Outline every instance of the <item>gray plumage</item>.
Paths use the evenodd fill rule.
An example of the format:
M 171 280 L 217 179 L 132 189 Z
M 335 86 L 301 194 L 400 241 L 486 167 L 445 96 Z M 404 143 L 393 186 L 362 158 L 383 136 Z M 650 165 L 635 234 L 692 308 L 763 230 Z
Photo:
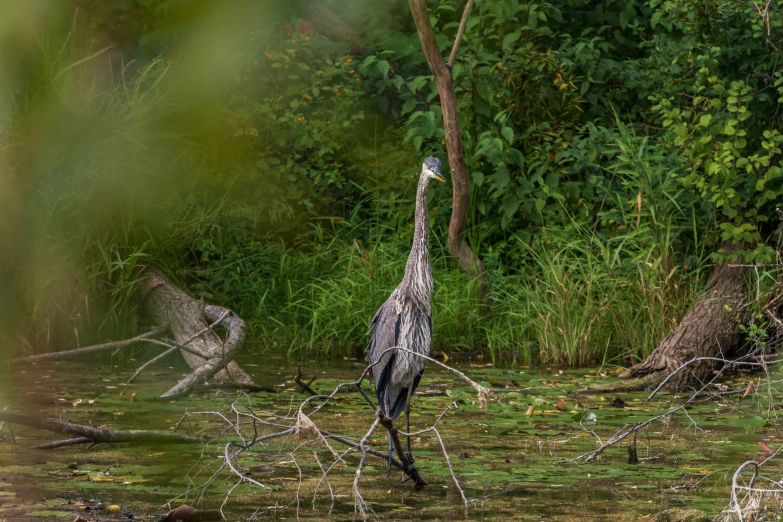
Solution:
M 427 191 L 431 178 L 444 181 L 440 173 L 440 160 L 429 156 L 423 163 L 416 196 L 415 227 L 413 243 L 407 262 L 403 279 L 376 313 L 371 322 L 368 333 L 371 337 L 367 350 L 366 358 L 371 364 L 381 359 L 371 370 L 371 377 L 375 384 L 379 407 L 393 419 L 397 419 L 402 411 L 406 410 L 406 430 L 408 425 L 409 401 L 419 382 L 426 364 L 425 359 L 403 351 L 387 351 L 394 347 L 401 347 L 426 356 L 430 353 L 432 334 L 432 320 L 431 297 L 433 286 L 428 244 L 428 228 Z M 410 440 L 408 440 L 408 451 L 410 454 Z M 391 439 L 389 451 L 391 456 Z

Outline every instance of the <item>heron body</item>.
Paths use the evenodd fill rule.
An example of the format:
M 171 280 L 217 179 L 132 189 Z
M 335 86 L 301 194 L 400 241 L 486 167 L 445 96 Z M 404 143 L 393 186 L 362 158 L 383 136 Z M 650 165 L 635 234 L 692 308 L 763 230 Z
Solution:
M 375 384 L 379 407 L 395 421 L 405 409 L 407 427 L 410 399 L 419 383 L 427 361 L 415 354 L 429 356 L 432 336 L 432 318 L 431 297 L 433 286 L 428 244 L 428 231 L 427 190 L 431 179 L 443 180 L 439 172 L 440 161 L 432 157 L 425 159 L 419 181 L 416 198 L 415 225 L 413 244 L 407 262 L 403 279 L 373 317 L 368 333 L 371 337 L 367 350 L 366 358 L 369 363 L 376 363 L 371 369 L 371 377 Z M 397 351 L 389 349 L 396 347 L 406 349 Z M 410 442 L 408 438 L 408 451 L 410 454 Z

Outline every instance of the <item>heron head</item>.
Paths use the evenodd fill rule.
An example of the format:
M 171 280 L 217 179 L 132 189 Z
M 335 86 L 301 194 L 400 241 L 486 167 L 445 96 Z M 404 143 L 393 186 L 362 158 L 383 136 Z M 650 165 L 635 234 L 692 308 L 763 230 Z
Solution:
M 442 182 L 446 182 L 442 175 L 440 171 L 441 161 L 434 157 L 427 157 L 424 161 L 422 167 L 422 172 L 428 176 Z

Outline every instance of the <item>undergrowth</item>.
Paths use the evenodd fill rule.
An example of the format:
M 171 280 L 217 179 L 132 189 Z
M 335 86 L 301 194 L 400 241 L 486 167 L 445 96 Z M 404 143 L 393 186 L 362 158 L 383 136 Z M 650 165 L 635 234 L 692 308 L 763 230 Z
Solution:
M 10 207 L 9 222 L 26 224 L 20 235 L 9 235 L 13 255 L 3 273 L 8 280 L 1 300 L 9 326 L 0 340 L 12 352 L 41 352 L 127 337 L 140 329 L 135 291 L 141 265 L 153 263 L 194 296 L 231 308 L 248 321 L 248 350 L 283 353 L 291 357 L 358 357 L 364 352 L 368 322 L 402 277 L 411 241 L 417 151 L 403 140 L 403 131 L 375 118 L 373 132 L 365 125 L 350 132 L 371 136 L 354 147 L 341 146 L 329 163 L 342 177 L 314 197 L 309 214 L 290 206 L 271 215 L 264 198 L 278 184 L 288 183 L 284 202 L 294 198 L 321 168 L 309 149 L 287 157 L 285 148 L 275 149 L 274 176 L 262 164 L 244 165 L 255 142 L 235 143 L 260 134 L 283 136 L 280 124 L 293 136 L 304 119 L 278 118 L 274 126 L 232 135 L 212 117 L 225 112 L 213 98 L 204 110 L 204 93 L 181 97 L 182 71 L 160 59 L 145 65 L 123 64 L 108 84 L 88 69 L 103 53 L 94 51 L 74 62 L 64 53 L 42 53 L 42 81 L 7 98 L 10 116 L 2 129 L 7 143 L 0 153 L 7 174 L 0 181 L 22 204 Z M 672 328 L 698 295 L 707 256 L 701 251 L 695 208 L 674 181 L 675 165 L 665 146 L 638 137 L 618 119 L 612 129 L 584 128 L 584 136 L 600 136 L 603 156 L 589 160 L 589 169 L 606 174 L 597 187 L 611 187 L 598 208 L 549 202 L 546 210 L 558 219 L 517 229 L 481 222 L 483 213 L 473 209 L 468 240 L 484 259 L 492 287 L 493 306 L 490 312 L 479 302 L 477 282 L 459 270 L 444 246 L 450 209 L 448 186 L 431 189 L 434 349 L 447 353 L 480 351 L 493 361 L 576 366 L 598 363 L 628 364 L 643 359 Z M 308 161 L 309 166 L 290 182 L 291 165 Z M 327 128 L 337 113 L 319 122 Z

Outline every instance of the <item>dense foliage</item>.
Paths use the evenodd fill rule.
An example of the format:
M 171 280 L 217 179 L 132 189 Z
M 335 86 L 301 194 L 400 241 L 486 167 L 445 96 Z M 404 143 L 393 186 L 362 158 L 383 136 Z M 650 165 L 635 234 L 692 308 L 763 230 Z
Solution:
M 134 267 L 155 262 L 196 295 L 232 307 L 249 321 L 257 349 L 349 355 L 363 351 L 367 321 L 401 276 L 410 241 L 415 169 L 424 155 L 446 156 L 438 95 L 405 1 L 300 1 L 239 8 L 213 1 L 127 0 L 115 3 L 80 2 L 81 11 L 20 12 L 59 37 L 46 41 L 3 27 L 26 43 L 8 74 L 2 105 L 9 146 L 2 152 L 8 193 L 26 203 L 10 208 L 31 230 L 8 263 L 8 317 L 27 317 L 19 333 L 37 349 L 71 344 L 76 330 L 86 338 L 126 335 L 131 328 Z M 723 0 L 561 1 L 476 0 L 453 72 L 472 192 L 469 241 L 488 267 L 496 305 L 490 315 L 482 314 L 474 282 L 458 270 L 443 246 L 450 209 L 450 190 L 442 186 L 430 191 L 435 277 L 435 346 L 446 351 L 479 349 L 522 362 L 583 363 L 634 360 L 647 354 L 681 317 L 699 291 L 706 262 L 722 259 L 723 241 L 742 242 L 744 259 L 772 263 L 781 201 L 781 142 L 780 5 L 759 13 L 752 3 Z M 429 5 L 439 47 L 447 55 L 457 30 L 463 1 L 431 0 Z M 357 34 L 354 40 L 339 41 L 312 16 L 322 6 Z

